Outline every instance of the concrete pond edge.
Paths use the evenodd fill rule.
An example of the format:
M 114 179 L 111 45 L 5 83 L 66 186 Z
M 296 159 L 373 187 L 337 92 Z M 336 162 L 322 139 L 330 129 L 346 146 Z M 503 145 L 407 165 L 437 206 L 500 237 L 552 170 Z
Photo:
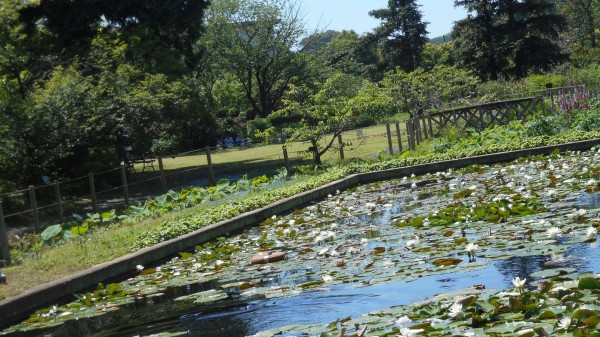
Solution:
M 584 151 L 600 144 L 600 139 L 583 141 L 477 156 L 364 173 L 354 174 L 309 191 L 304 192 L 232 218 L 206 227 L 185 235 L 126 255 L 111 261 L 99 264 L 82 272 L 36 287 L 20 295 L 8 298 L 0 303 L 0 328 L 5 328 L 25 318 L 37 309 L 56 304 L 70 298 L 75 294 L 97 286 L 97 284 L 135 274 L 137 265 L 151 265 L 177 255 L 179 252 L 188 251 L 196 246 L 256 224 L 274 215 L 280 215 L 335 193 L 361 184 L 404 177 L 412 174 L 419 175 L 471 166 L 513 161 L 519 158 L 540 155 L 547 155 L 557 150 L 564 151 Z

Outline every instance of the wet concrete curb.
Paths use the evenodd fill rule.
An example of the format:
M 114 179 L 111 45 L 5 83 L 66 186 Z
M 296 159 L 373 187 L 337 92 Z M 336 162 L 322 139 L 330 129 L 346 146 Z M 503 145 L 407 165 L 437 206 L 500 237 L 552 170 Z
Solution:
M 56 281 L 39 286 L 18 296 L 12 297 L 0 302 L 0 328 L 5 328 L 25 318 L 38 308 L 49 306 L 87 289 L 94 287 L 99 283 L 133 274 L 138 264 L 151 265 L 208 241 L 248 227 L 274 215 L 280 215 L 310 203 L 324 198 L 329 194 L 333 194 L 338 190 L 342 191 L 360 184 L 403 177 L 413 174 L 417 175 L 455 169 L 477 164 L 482 165 L 511 161 L 523 157 L 550 154 L 556 150 L 565 151 L 576 151 L 587 150 L 600 143 L 600 139 L 590 140 L 565 144 L 471 157 L 373 172 L 350 175 L 345 178 L 276 202 L 262 208 L 248 212 L 231 219 L 214 224 L 180 237 L 138 251 L 108 262 L 97 265 L 87 270 Z

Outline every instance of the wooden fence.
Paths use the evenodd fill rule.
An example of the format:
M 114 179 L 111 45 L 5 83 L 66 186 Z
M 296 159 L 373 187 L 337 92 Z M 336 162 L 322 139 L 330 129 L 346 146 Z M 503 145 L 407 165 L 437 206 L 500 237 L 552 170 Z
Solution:
M 494 102 L 431 113 L 425 116 L 416 116 L 406 121 L 406 129 L 408 134 L 409 148 L 414 150 L 419 143 L 423 140 L 433 136 L 446 127 L 451 126 L 464 129 L 469 128 L 473 128 L 477 130 L 482 130 L 493 124 L 498 125 L 503 125 L 513 120 L 525 120 L 537 112 L 546 110 L 543 97 L 539 96 L 531 97 Z

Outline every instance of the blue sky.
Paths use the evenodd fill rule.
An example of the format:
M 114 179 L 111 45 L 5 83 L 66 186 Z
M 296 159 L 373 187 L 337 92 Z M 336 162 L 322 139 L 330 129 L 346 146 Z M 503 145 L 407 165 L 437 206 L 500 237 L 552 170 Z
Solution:
M 383 8 L 387 7 L 387 0 L 300 0 L 302 6 L 306 12 L 307 29 L 312 30 L 319 28 L 320 30 L 329 29 L 340 31 L 343 30 L 353 30 L 360 34 L 370 31 L 381 22 L 369 16 L 368 13 L 370 10 Z M 429 37 L 433 38 L 450 32 L 453 22 L 466 17 L 466 11 L 462 8 L 454 8 L 452 0 L 416 0 L 422 7 L 420 8 L 424 16 L 424 20 L 430 22 L 427 28 L 430 33 Z

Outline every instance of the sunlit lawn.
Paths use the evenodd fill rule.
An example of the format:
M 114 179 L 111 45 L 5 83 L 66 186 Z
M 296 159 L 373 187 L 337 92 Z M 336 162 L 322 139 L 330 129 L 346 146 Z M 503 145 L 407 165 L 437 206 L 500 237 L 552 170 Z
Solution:
M 261 145 L 257 144 L 244 147 L 224 150 L 211 150 L 212 165 L 218 166 L 223 170 L 239 170 L 240 166 L 244 168 L 260 167 L 262 165 L 271 165 L 275 162 L 282 162 L 278 167 L 283 166 L 283 153 L 282 144 Z M 356 130 L 347 131 L 342 135 L 343 143 L 350 142 L 344 148 L 345 159 L 375 156 L 378 151 L 389 149 L 385 124 L 361 129 L 363 135 L 359 135 L 360 131 Z M 173 170 L 207 165 L 207 158 L 204 151 L 199 151 L 180 156 L 163 158 L 164 170 Z M 293 142 L 287 144 L 288 155 L 290 160 L 294 161 L 299 159 L 310 160 L 311 156 L 307 155 L 306 151 L 310 145 L 308 142 Z M 322 159 L 335 162 L 339 160 L 338 141 L 335 139 L 334 146 Z M 398 147 L 395 125 L 391 124 L 393 147 Z M 331 135 L 322 140 L 323 144 L 331 140 Z M 406 136 L 403 134 L 402 142 L 406 147 Z M 401 133 L 405 131 L 401 122 Z

